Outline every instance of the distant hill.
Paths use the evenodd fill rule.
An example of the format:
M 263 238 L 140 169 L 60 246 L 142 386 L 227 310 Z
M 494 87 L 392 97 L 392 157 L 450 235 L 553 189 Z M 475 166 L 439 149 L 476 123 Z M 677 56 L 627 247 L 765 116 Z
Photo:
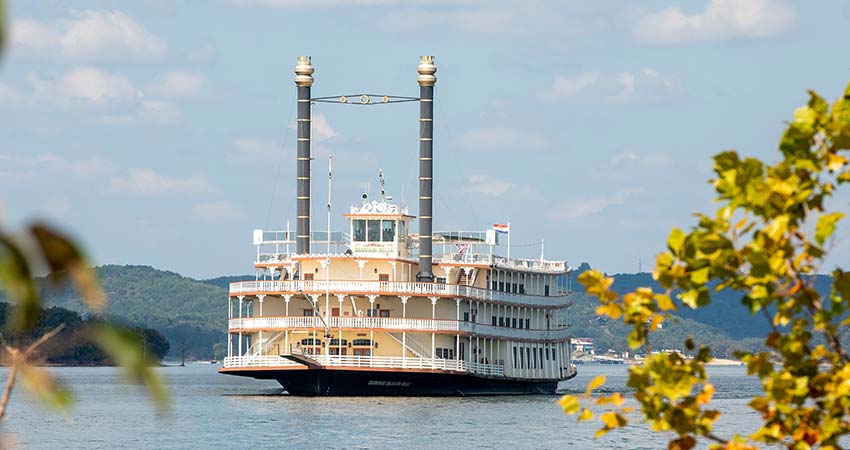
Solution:
M 679 308 L 674 314 L 685 319 L 690 319 L 716 328 L 734 339 L 741 339 L 764 336 L 771 331 L 771 326 L 763 316 L 753 316 L 745 305 L 741 301 L 745 293 L 728 289 L 717 292 L 712 291 L 712 300 L 710 304 L 695 310 L 678 302 Z M 635 274 L 621 274 L 611 275 L 615 280 L 612 286 L 613 290 L 621 294 L 632 291 L 641 286 L 648 286 L 660 292 L 661 288 L 652 278 L 650 273 L 639 273 Z M 815 288 L 823 295 L 827 295 L 833 278 L 827 275 L 815 275 Z
M 12 307 L 8 303 L 0 302 L 0 328 L 4 329 L 4 340 L 20 348 L 25 347 L 60 325 L 64 326 L 58 333 L 38 348 L 35 356 L 36 360 L 52 364 L 93 366 L 113 364 L 92 339 L 93 328 L 102 322 L 100 318 L 92 317 L 83 317 L 76 312 L 60 307 L 41 308 L 39 319 L 30 331 L 24 332 L 15 331 L 7 323 L 12 313 Z M 147 356 L 156 362 L 160 362 L 169 349 L 169 344 L 166 338 L 156 330 L 134 326 L 130 331 L 146 343 Z M 9 356 L 3 352 L 4 359 Z
M 131 266 L 107 265 L 95 268 L 108 298 L 107 315 L 118 319 L 159 330 L 171 344 L 170 356 L 180 356 L 184 348 L 188 357 L 203 358 L 212 358 L 212 345 L 226 340 L 227 302 L 228 290 L 213 283 L 202 282 L 173 272 L 158 270 L 148 266 Z M 53 290 L 45 289 L 47 306 L 56 305 L 82 313 L 89 312 L 72 289 Z M 46 284 L 44 280 L 40 280 L 40 284 Z
M 200 282 L 213 285 L 229 290 L 229 284 L 233 282 L 246 281 L 253 281 L 256 279 L 255 275 L 241 275 L 239 276 L 223 276 L 211 279 L 199 280 Z

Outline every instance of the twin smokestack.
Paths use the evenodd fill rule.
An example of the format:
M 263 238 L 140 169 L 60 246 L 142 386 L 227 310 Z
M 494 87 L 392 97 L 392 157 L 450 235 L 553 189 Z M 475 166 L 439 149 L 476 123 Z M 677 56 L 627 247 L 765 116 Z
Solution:
M 420 130 L 419 145 L 420 149 L 419 198 L 419 271 L 417 275 L 417 281 L 433 281 L 432 264 L 433 142 L 433 97 L 436 69 L 433 56 L 421 56 L 417 70 L 419 74 L 417 80 L 420 87 Z M 294 71 L 296 75 L 294 80 L 297 87 L 297 196 L 296 254 L 310 254 L 310 216 L 311 112 L 311 90 L 314 69 L 309 56 L 299 56 Z

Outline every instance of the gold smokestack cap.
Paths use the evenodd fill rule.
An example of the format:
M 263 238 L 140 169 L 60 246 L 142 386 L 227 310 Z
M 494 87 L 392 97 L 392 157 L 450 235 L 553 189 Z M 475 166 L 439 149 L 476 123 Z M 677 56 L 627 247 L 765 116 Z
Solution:
M 313 83 L 313 79 L 312 75 L 314 71 L 314 68 L 311 63 L 311 56 L 298 56 L 296 65 L 294 71 L 296 75 L 294 79 L 296 85 L 310 87 Z
M 420 86 L 433 86 L 436 82 L 435 72 L 438 70 L 434 64 L 434 56 L 420 56 L 420 62 L 417 69 L 419 76 L 416 78 Z

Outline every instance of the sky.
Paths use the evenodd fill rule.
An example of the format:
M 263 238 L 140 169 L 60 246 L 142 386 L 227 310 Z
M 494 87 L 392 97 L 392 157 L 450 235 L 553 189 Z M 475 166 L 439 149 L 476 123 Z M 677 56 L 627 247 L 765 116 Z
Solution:
M 416 70 L 419 55 L 434 55 L 437 71 L 434 136 L 435 230 L 481 230 L 510 221 L 514 256 L 539 257 L 544 239 L 546 259 L 586 262 L 609 273 L 649 271 L 671 228 L 694 225 L 693 212 L 712 212 L 711 156 L 727 148 L 775 162 L 783 125 L 813 89 L 834 100 L 850 79 L 850 5 L 847 1 L 733 0 L 654 1 L 300 0 L 10 0 L 8 6 L 10 38 L 0 72 L 0 219 L 14 229 L 38 218 L 57 224 L 80 240 L 95 264 L 142 264 L 199 278 L 252 272 L 252 229 L 284 229 L 295 214 L 295 90 L 293 68 L 299 55 L 313 56 L 313 97 L 363 93 L 417 97 Z M 365 108 L 317 103 L 313 110 L 313 227 L 325 230 L 327 156 L 334 156 L 333 229 L 348 227 L 342 216 L 364 191 L 376 195 L 378 170 L 384 170 L 388 194 L 417 210 L 418 105 L 405 103 Z M 850 233 L 839 227 L 832 264 L 850 264 Z M 847 211 L 847 199 L 838 198 L 832 207 Z

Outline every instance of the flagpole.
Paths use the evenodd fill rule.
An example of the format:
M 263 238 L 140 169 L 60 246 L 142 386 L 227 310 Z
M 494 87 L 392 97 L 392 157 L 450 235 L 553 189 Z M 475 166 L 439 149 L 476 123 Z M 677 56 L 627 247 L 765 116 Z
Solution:
M 508 225 L 507 236 L 507 259 L 510 260 L 511 241 L 510 236 L 510 223 L 508 220 L 507 225 Z

